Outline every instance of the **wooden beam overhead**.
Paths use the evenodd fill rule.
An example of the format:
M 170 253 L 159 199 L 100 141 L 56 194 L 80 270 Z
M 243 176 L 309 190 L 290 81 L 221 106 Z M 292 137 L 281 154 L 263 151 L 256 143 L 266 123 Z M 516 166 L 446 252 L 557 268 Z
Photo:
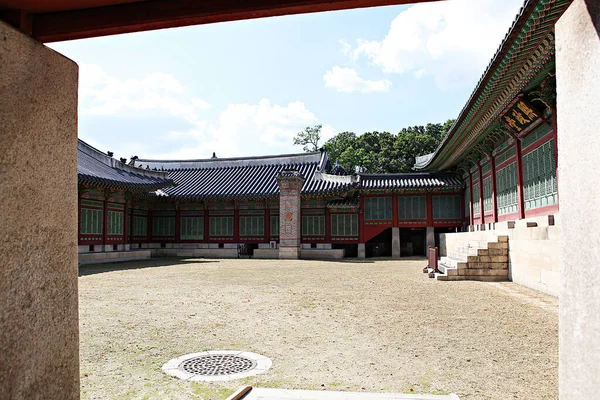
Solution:
M 107 5 L 101 7 L 78 9 L 68 9 L 59 11 L 31 14 L 31 22 L 32 36 L 43 42 L 52 42 L 176 27 L 239 20 L 306 13 L 381 6 L 397 5 L 436 1 L 440 0 L 203 0 L 149 0 L 131 3 Z M 10 10 L 0 10 L 0 18 L 15 25 L 8 17 Z

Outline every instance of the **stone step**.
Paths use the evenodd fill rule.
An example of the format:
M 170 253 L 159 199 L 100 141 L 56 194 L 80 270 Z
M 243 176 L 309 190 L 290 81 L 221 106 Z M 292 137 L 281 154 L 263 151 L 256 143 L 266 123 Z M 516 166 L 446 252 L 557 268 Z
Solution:
M 447 257 L 442 257 L 438 263 L 438 267 L 439 269 L 439 265 L 443 264 L 444 265 L 451 268 L 459 268 L 457 267 L 466 268 L 467 266 L 467 262 L 462 260 L 458 260 L 453 258 Z
M 469 268 L 465 269 L 458 269 L 458 275 L 465 276 L 503 276 L 508 277 L 508 270 L 500 269 L 476 268 Z
M 456 267 L 452 267 L 447 265 L 441 264 L 439 264 L 438 267 L 439 272 L 445 275 L 458 275 L 458 270 Z
M 466 275 L 448 276 L 440 274 L 437 274 L 436 279 L 442 281 L 470 281 L 493 282 L 498 282 L 507 281 L 507 276 L 488 275 L 484 275 L 470 276 Z
M 468 256 L 467 261 L 470 263 L 474 262 L 475 263 L 504 263 L 508 262 L 508 255 L 504 256 L 503 255 L 493 256 L 486 256 L 480 255 L 478 256 Z

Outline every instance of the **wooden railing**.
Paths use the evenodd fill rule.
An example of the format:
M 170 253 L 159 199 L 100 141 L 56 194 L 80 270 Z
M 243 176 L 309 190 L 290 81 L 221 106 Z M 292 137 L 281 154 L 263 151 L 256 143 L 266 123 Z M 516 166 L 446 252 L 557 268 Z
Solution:
M 439 272 L 438 267 L 438 248 L 429 246 L 428 249 L 428 267 L 434 270 L 434 272 Z

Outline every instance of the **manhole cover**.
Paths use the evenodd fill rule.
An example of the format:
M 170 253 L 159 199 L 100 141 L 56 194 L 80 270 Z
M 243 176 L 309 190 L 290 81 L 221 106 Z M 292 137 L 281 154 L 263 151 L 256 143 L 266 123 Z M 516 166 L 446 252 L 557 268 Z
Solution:
M 251 352 L 231 351 L 208 351 L 206 352 L 190 354 L 173 359 L 164 365 L 162 369 L 167 373 L 182 379 L 194 381 L 223 381 L 243 378 L 248 376 L 260 374 L 268 370 L 271 366 L 271 359 Z
M 254 360 L 236 355 L 226 354 L 218 354 L 216 355 L 209 355 L 192 358 L 181 363 L 179 368 L 192 374 L 205 375 L 228 375 L 247 371 L 252 369 L 256 366 L 256 362 Z

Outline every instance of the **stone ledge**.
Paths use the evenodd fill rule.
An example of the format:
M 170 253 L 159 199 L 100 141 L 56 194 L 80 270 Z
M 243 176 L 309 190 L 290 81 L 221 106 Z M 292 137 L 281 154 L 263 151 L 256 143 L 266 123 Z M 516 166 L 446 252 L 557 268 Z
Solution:
M 151 258 L 151 250 L 131 250 L 129 251 L 98 252 L 90 253 L 82 253 L 78 255 L 78 261 L 79 265 L 84 265 L 105 263 L 120 262 L 140 260 L 146 260 Z

